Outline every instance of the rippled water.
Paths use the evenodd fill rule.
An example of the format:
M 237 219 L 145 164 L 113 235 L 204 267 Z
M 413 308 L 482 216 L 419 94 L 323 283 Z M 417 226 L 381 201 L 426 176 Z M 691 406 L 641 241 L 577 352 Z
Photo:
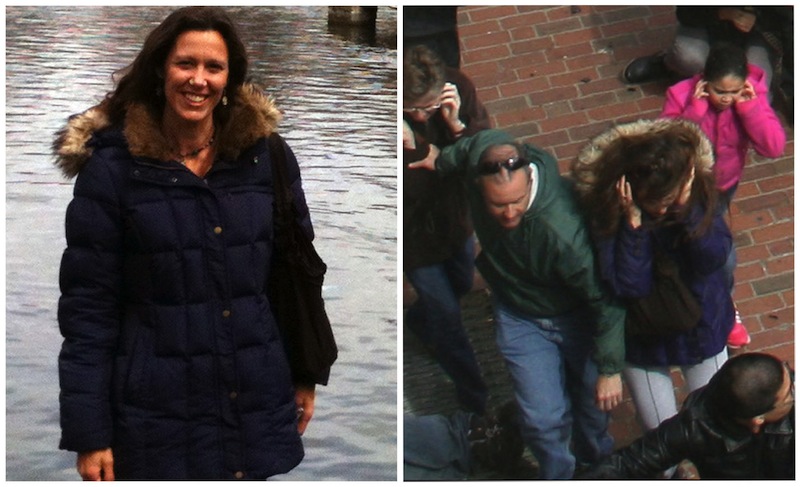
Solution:
M 375 38 L 329 33 L 326 7 L 233 7 L 228 10 L 240 25 L 251 59 L 251 76 L 266 86 L 286 115 L 280 129 L 298 156 L 317 234 L 317 248 L 330 267 L 323 292 L 341 351 L 328 386 L 318 388 L 317 415 L 305 435 L 306 459 L 285 480 L 396 480 L 397 349 L 396 188 L 396 11 L 380 6 Z M 6 273 L 7 277 L 6 346 L 6 474 L 8 480 L 77 480 L 74 453 L 59 451 L 57 356 L 61 341 L 56 322 L 58 265 L 64 245 L 63 220 L 73 183 L 63 179 L 53 166 L 49 148 L 55 131 L 63 125 L 67 116 L 93 106 L 111 86 L 111 73 L 131 62 L 147 33 L 173 9 L 169 7 L 6 7 Z

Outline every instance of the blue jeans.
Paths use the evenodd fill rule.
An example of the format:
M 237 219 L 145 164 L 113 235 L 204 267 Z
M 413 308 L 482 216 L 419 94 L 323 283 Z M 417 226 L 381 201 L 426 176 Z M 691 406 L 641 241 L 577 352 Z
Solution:
M 462 323 L 460 300 L 472 287 L 474 276 L 474 254 L 475 240 L 470 236 L 460 251 L 442 263 L 406 271 L 406 277 L 417 293 L 418 298 L 407 310 L 405 322 L 408 326 L 432 352 L 436 360 L 455 384 L 458 400 L 464 409 L 480 414 L 485 414 L 488 395 L 488 389 L 484 381 L 472 347 Z
M 404 480 L 465 480 L 470 472 L 470 444 L 468 438 L 471 415 L 460 410 L 448 417 L 440 415 L 418 416 L 404 415 Z
M 608 433 L 608 415 L 595 406 L 595 394 L 598 371 L 591 357 L 594 346 L 593 333 L 595 328 L 588 313 L 576 312 L 552 318 L 523 317 L 513 312 L 495 300 L 494 304 L 498 346 L 505 359 L 513 380 L 516 398 L 522 411 L 523 425 L 522 437 L 538 461 L 541 479 L 571 479 L 577 463 L 590 464 L 610 454 L 613 449 L 613 440 Z M 569 447 L 574 441 L 574 455 Z

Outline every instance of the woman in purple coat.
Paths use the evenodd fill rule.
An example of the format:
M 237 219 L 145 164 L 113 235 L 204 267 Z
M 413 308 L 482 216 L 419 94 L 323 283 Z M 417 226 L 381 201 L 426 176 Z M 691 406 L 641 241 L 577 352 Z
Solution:
M 690 391 L 705 385 L 727 358 L 726 339 L 733 323 L 733 304 L 726 282 L 724 266 L 732 245 L 732 238 L 719 204 L 713 171 L 713 149 L 699 127 L 685 120 L 663 120 L 641 121 L 616 127 L 594 139 L 579 155 L 572 168 L 578 196 L 592 226 L 602 275 L 614 294 L 622 298 L 639 298 L 649 294 L 653 286 L 653 261 L 655 252 L 661 252 L 676 262 L 681 276 L 702 308 L 702 316 L 691 330 L 654 339 L 627 334 L 626 339 L 626 364 L 622 372 L 644 427 L 647 431 L 678 412 L 669 368 L 676 366 L 681 367 Z

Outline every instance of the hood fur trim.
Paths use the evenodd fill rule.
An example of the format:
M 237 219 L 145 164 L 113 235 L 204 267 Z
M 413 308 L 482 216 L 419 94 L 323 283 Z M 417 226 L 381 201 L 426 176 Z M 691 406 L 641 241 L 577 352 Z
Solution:
M 53 144 L 53 151 L 56 158 L 55 165 L 60 168 L 65 176 L 71 178 L 77 175 L 81 167 L 92 156 L 92 150 L 89 146 L 89 142 L 94 132 L 103 128 L 108 127 L 110 123 L 106 113 L 96 105 L 81 114 L 74 115 L 69 118 L 67 125 L 56 134 L 56 138 Z
M 273 100 L 267 96 L 254 85 L 246 84 L 239 89 L 235 103 L 231 108 L 231 118 L 229 123 L 216 137 L 217 157 L 234 160 L 246 149 L 254 144 L 259 138 L 266 137 L 276 129 L 282 117 Z M 94 152 L 89 143 L 94 134 L 110 127 L 110 121 L 104 107 L 100 104 L 70 118 L 64 128 L 57 132 L 53 147 L 56 165 L 66 177 L 71 178 L 76 176 Z M 160 120 L 151 116 L 147 108 L 140 104 L 133 104 L 128 109 L 125 116 L 123 131 L 128 143 L 131 154 L 136 157 L 145 157 L 160 160 L 171 160 L 170 147 L 160 128 Z
M 597 161 L 605 150 L 615 141 L 624 137 L 660 132 L 674 125 L 681 125 L 697 134 L 700 142 L 696 150 L 696 169 L 709 173 L 713 172 L 714 161 L 714 151 L 711 143 L 699 126 L 692 122 L 681 119 L 641 120 L 615 126 L 591 140 L 591 142 L 581 150 L 573 164 L 573 175 L 580 175 L 576 182 L 576 189 L 580 192 L 588 190 L 594 182 L 593 173 L 589 168 Z

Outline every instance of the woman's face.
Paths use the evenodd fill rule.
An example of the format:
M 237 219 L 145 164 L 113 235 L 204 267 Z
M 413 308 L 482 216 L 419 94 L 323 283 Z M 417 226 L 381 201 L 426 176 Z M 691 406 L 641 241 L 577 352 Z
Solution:
M 639 206 L 642 210 L 654 218 L 658 218 L 662 217 L 671 211 L 679 210 L 687 203 L 691 194 L 692 185 L 694 181 L 695 171 L 693 166 L 687 180 L 682 183 L 679 188 L 675 189 L 659 200 L 652 200 L 644 199 Z
M 709 101 L 713 107 L 720 111 L 726 110 L 732 106 L 740 96 L 745 86 L 745 80 L 740 77 L 733 75 L 728 75 L 718 80 L 712 81 L 708 81 L 707 90 L 709 97 Z
M 675 205 L 680 190 L 676 189 L 665 197 L 659 200 L 645 200 L 640 205 L 642 210 L 654 218 L 658 218 L 667 214 Z
M 212 117 L 214 109 L 221 99 L 228 80 L 229 71 L 227 46 L 221 34 L 215 31 L 188 31 L 181 34 L 177 39 L 165 62 L 164 71 L 165 75 L 164 90 L 166 99 L 165 116 L 172 116 L 187 122 L 201 122 Z

